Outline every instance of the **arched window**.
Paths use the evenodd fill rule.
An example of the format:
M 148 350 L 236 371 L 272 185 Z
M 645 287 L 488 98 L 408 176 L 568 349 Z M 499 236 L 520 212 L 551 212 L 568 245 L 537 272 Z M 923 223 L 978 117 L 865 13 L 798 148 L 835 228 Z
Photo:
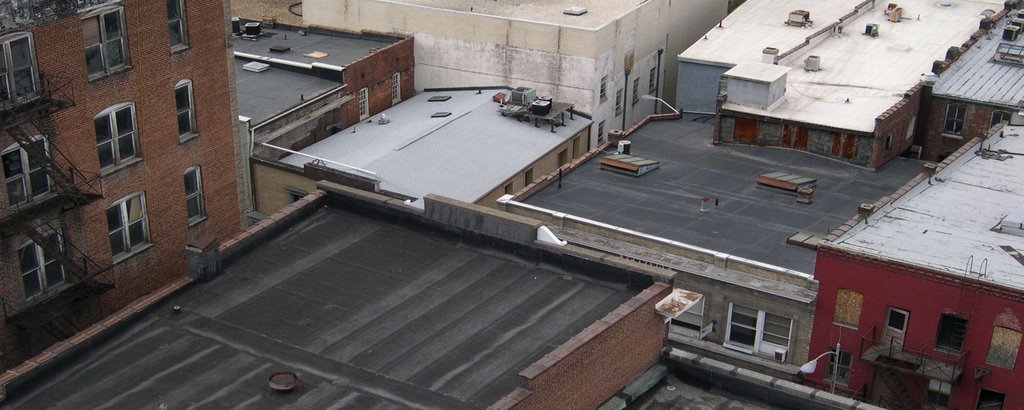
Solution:
M 149 243 L 148 228 L 148 221 L 144 193 L 139 192 L 128 196 L 117 201 L 107 208 L 106 213 L 108 225 L 108 234 L 112 254 L 115 258 L 120 255 L 131 253 L 140 249 Z
M 8 206 L 14 206 L 28 202 L 50 192 L 50 180 L 43 167 L 45 159 L 37 156 L 34 158 L 18 144 L 14 144 L 0 152 L 0 157 L 6 189 Z M 29 149 L 48 159 L 48 146 L 45 139 L 40 137 L 35 137 Z
M 48 243 L 40 245 L 33 241 L 28 241 L 18 249 L 20 269 L 26 299 L 37 296 L 48 290 L 64 283 L 65 277 L 63 266 L 56 260 L 55 253 L 61 252 L 62 246 L 60 234 L 52 233 L 47 238 Z
M 97 115 L 94 119 L 96 138 L 100 167 L 104 168 L 118 165 L 127 160 L 137 156 L 137 136 L 134 103 L 122 103 L 106 109 Z
M 38 75 L 36 68 L 32 38 L 30 33 L 17 33 L 0 37 L 0 104 L 14 103 L 34 97 L 37 89 Z

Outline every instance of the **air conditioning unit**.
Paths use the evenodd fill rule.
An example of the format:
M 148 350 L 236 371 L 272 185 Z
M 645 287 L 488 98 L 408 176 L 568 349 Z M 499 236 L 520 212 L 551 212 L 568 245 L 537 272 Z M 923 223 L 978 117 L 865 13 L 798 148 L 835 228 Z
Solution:
M 789 13 L 788 18 L 785 24 L 792 26 L 800 27 L 804 27 L 810 25 L 811 21 L 809 17 L 809 12 L 804 10 L 794 10 Z
M 786 362 L 788 357 L 788 349 L 783 348 L 779 348 L 774 351 L 774 359 L 777 361 L 782 362 Z
M 821 71 L 820 56 L 811 55 L 806 58 L 804 62 L 804 71 Z
M 871 23 L 867 24 L 865 28 L 864 35 L 871 36 L 869 37 L 877 38 L 879 34 L 879 28 L 877 24 Z
M 1012 25 L 1007 25 L 1004 30 L 1002 37 L 1003 41 L 1015 42 L 1019 36 L 1020 28 Z
M 888 13 L 889 21 L 892 22 L 900 22 L 902 17 L 903 9 L 900 7 L 896 7 Z

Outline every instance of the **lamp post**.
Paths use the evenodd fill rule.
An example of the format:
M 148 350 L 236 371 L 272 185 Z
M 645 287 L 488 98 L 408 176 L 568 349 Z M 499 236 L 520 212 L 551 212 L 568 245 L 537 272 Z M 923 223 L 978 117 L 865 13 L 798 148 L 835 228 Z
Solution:
M 802 365 L 799 369 L 801 373 L 807 374 L 811 374 L 815 372 L 817 364 L 817 361 L 826 356 L 832 354 L 836 356 L 836 358 L 834 362 L 830 393 L 834 393 L 838 372 L 838 368 L 841 344 L 837 343 L 835 350 L 825 352 L 812 360 Z
M 646 94 L 639 97 L 640 99 L 645 100 L 656 101 L 660 102 L 666 106 L 676 114 L 680 114 L 681 113 L 669 104 L 660 98 L 654 96 L 652 95 Z

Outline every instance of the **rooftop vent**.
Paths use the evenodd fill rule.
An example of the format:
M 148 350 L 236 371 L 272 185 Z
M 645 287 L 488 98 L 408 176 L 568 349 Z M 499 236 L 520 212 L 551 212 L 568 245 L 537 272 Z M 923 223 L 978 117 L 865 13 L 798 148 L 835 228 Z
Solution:
M 877 38 L 879 34 L 879 28 L 877 24 L 872 23 L 866 25 L 865 30 L 863 34 L 874 38 Z
M 282 45 L 274 45 L 268 48 L 270 52 L 281 53 L 287 52 L 291 50 L 290 46 Z
M 1002 37 L 1003 41 L 1015 42 L 1019 38 L 1020 28 L 1012 25 L 1007 25 L 1004 29 Z
M 428 102 L 443 102 L 447 101 L 451 99 L 451 97 L 446 95 L 439 95 L 437 96 L 429 97 Z
M 899 7 L 896 3 L 889 3 L 887 9 L 884 13 L 887 15 L 890 22 L 900 22 L 902 18 L 903 8 Z
M 451 115 L 451 112 L 436 112 L 432 114 L 431 113 L 431 118 L 442 118 L 447 117 Z
M 810 12 L 803 10 L 794 10 L 789 13 L 788 20 L 784 23 L 791 26 L 802 27 L 808 26 L 813 23 L 810 19 Z
M 587 13 L 588 10 L 584 7 L 578 6 L 573 6 L 567 8 L 563 10 L 563 14 L 574 16 L 580 16 Z
M 820 57 L 813 55 L 809 56 L 805 59 L 804 66 L 804 71 L 821 71 L 822 69 L 820 63 Z
M 940 0 L 938 4 L 941 7 L 946 7 L 944 8 L 952 7 L 952 0 Z
M 263 63 L 253 61 L 243 65 L 243 69 L 247 71 L 255 72 L 259 73 L 265 71 L 270 68 L 270 65 Z
M 762 62 L 768 64 L 773 64 L 775 60 L 779 53 L 779 49 L 772 47 L 767 47 L 762 50 Z
M 996 230 L 1000 232 L 1018 236 L 1024 236 L 1024 208 L 1018 208 L 1007 215 L 1001 220 Z
M 246 36 L 257 37 L 261 35 L 262 29 L 261 23 L 257 22 L 250 22 L 244 24 L 244 30 L 243 34 Z

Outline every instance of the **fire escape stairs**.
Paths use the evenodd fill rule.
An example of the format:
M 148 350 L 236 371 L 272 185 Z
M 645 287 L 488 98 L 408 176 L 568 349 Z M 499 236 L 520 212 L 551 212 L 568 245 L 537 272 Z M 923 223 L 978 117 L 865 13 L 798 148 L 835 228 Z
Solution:
M 919 408 L 919 405 L 914 400 L 910 390 L 896 372 L 886 369 L 877 369 L 876 373 L 881 382 L 887 387 L 889 394 L 883 397 L 883 405 L 887 408 L 894 410 L 909 410 Z

